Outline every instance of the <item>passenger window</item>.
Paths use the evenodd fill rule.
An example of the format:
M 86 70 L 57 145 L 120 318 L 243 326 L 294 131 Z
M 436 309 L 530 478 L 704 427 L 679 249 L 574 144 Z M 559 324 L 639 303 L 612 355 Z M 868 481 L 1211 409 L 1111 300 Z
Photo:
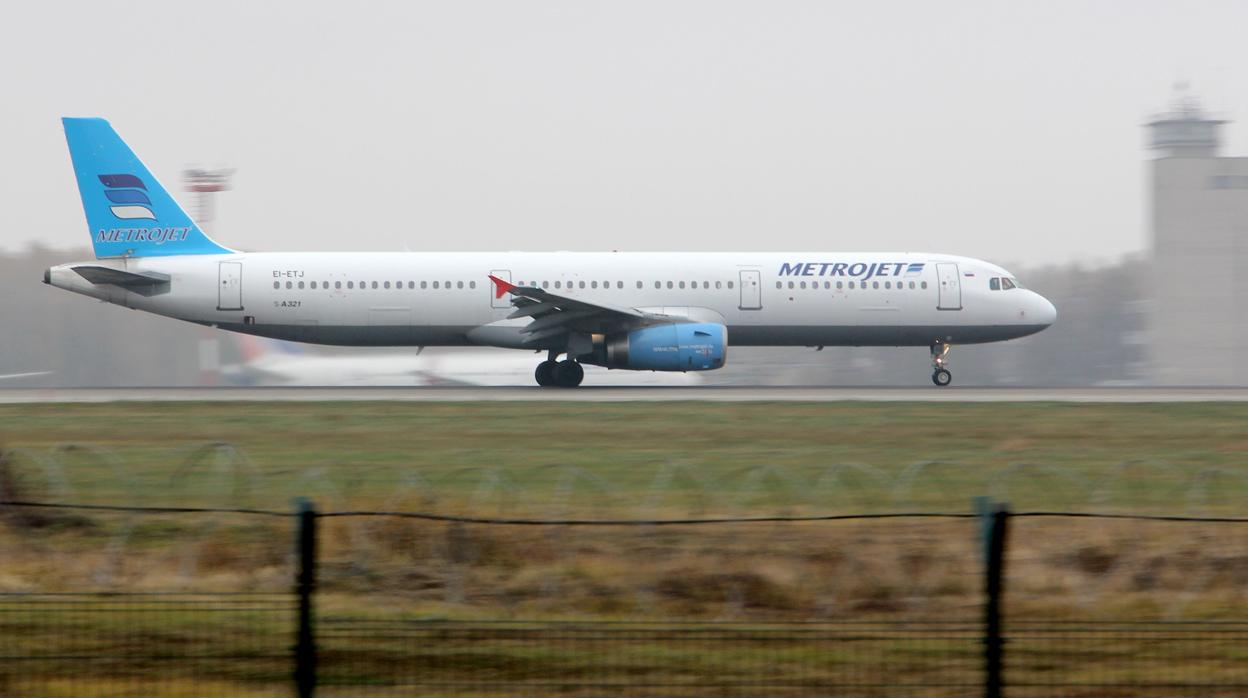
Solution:
M 666 285 L 668 289 L 672 289 L 673 287 L 673 283 L 672 281 L 668 281 L 667 280 Z
M 794 289 L 795 287 L 795 282 L 791 281 L 789 281 L 787 285 L 789 289 Z
M 997 277 L 993 277 L 989 279 L 989 284 L 990 290 L 996 291 L 1001 289 L 1001 280 Z
M 448 280 L 444 282 L 444 288 L 448 290 L 452 288 L 452 282 Z
M 678 285 L 680 289 L 684 289 L 685 287 L 685 283 L 684 281 L 680 281 Z
M 304 289 L 305 285 L 304 281 L 299 281 L 297 285 L 300 290 Z
M 422 290 L 427 289 L 428 282 L 426 281 L 421 281 L 420 283 L 420 287 Z
M 340 281 L 336 281 L 335 284 L 335 289 L 339 291 L 342 287 L 342 282 Z
M 715 284 L 715 288 L 717 289 L 721 289 L 722 287 L 722 282 L 720 281 L 716 281 Z
M 801 289 L 805 289 L 807 285 L 805 281 L 801 281 L 803 282 L 800 282 L 800 287 Z
M 580 281 L 578 285 L 580 289 L 582 289 L 586 288 L 586 285 L 584 281 Z M 596 281 L 595 283 L 595 288 L 596 286 Z
M 849 282 L 848 283 L 848 288 L 850 289 L 854 289 L 855 287 L 855 282 L 851 281 Z
M 836 288 L 839 290 L 843 289 L 843 282 L 841 281 L 837 281 L 836 284 Z
M 280 282 L 276 281 L 274 281 L 273 285 L 274 289 L 280 289 Z
M 459 289 L 463 289 L 464 285 L 463 281 L 458 281 L 455 286 Z
M 435 290 L 440 288 L 440 285 L 438 281 L 434 281 L 433 283 L 432 281 L 432 286 Z
M 597 289 L 598 287 L 598 283 L 596 280 L 592 281 L 591 282 L 591 289 Z
M 879 287 L 879 283 L 878 281 L 874 281 L 872 282 L 872 286 L 874 289 L 878 289 Z
M 540 286 L 544 289 L 549 289 L 549 282 L 547 281 L 542 281 Z
M 922 280 L 921 285 L 921 289 L 927 289 L 928 287 L 928 282 Z
M 733 289 L 734 287 L 734 282 L 732 281 L 728 281 L 727 284 L 728 289 Z
M 476 288 L 476 284 L 475 279 L 474 281 L 470 281 L 469 285 L 470 289 L 474 289 Z
M 383 281 L 383 287 L 388 290 L 391 286 L 391 285 L 389 281 L 385 281 L 384 283 Z
M 890 289 L 891 287 L 891 282 L 889 281 L 885 281 L 884 284 L 885 289 Z
M 781 281 L 777 281 L 776 284 L 776 288 L 778 289 L 782 289 L 783 285 L 783 282 Z

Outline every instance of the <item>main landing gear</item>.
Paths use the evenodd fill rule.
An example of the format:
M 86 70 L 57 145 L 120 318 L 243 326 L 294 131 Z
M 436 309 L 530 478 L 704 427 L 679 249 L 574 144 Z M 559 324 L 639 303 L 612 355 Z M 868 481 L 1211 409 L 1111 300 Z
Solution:
M 935 385 L 941 387 L 947 386 L 951 383 L 952 377 L 951 373 L 945 366 L 946 357 L 950 350 L 951 345 L 945 342 L 938 341 L 931 344 L 931 352 L 933 369 L 932 380 Z
M 555 386 L 569 388 L 580 386 L 584 376 L 584 370 L 580 363 L 571 359 L 560 361 L 555 360 L 556 354 L 552 353 L 549 359 L 540 363 L 535 370 L 535 379 L 539 386 L 546 387 Z

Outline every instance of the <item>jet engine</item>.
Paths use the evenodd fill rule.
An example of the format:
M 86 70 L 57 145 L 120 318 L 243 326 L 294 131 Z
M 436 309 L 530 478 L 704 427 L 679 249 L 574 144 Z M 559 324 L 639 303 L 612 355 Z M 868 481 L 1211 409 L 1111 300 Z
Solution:
M 724 325 L 712 323 L 670 323 L 641 328 L 629 332 L 594 336 L 594 345 L 592 354 L 577 357 L 580 361 L 610 368 L 659 371 L 697 371 L 718 369 L 725 365 L 727 349 L 727 329 Z

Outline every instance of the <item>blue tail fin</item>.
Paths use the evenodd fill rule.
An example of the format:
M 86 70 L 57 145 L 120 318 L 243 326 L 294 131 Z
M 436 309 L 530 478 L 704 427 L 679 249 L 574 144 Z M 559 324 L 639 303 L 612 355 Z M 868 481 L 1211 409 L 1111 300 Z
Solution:
M 191 255 L 196 254 L 224 254 L 234 252 L 210 239 L 182 209 L 118 135 L 106 120 L 97 118 L 63 118 L 64 129 L 95 251 L 96 257 Z

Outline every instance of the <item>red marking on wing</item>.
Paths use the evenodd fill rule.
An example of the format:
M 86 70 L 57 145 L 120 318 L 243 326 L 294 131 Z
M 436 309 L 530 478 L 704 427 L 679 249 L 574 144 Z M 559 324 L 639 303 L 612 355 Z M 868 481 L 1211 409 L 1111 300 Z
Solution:
M 489 278 L 494 282 L 496 298 L 500 298 L 509 291 L 517 287 L 516 285 L 489 274 Z

